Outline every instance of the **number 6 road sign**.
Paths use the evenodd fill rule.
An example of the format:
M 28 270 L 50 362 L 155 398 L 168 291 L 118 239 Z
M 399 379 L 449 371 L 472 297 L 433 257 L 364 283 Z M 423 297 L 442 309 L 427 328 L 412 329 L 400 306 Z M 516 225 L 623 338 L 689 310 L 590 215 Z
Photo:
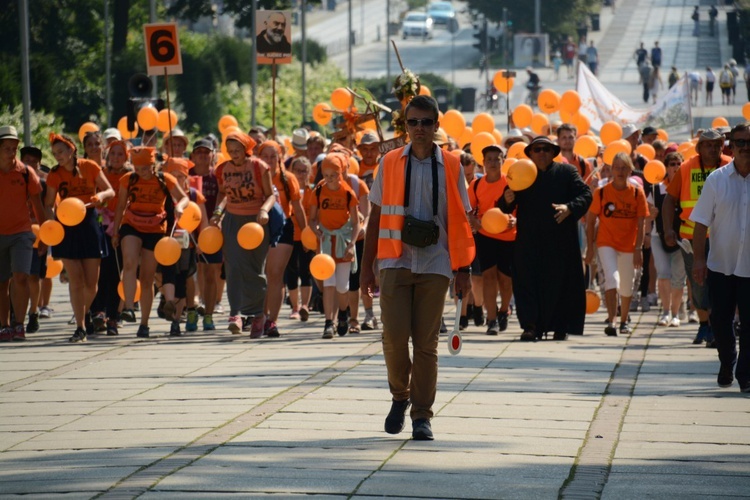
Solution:
M 160 24 L 148 24 L 144 25 L 144 43 L 146 55 L 147 69 L 148 76 L 159 76 L 167 74 L 183 74 L 180 46 L 176 23 L 162 23 Z

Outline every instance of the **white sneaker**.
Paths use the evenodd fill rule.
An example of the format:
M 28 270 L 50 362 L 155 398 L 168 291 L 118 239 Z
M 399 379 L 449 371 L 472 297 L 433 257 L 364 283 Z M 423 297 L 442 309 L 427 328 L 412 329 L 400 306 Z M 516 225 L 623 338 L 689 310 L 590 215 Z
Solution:
M 39 310 L 39 318 L 50 318 L 51 316 L 51 309 L 47 306 L 42 306 Z
M 681 323 L 680 319 L 677 317 L 673 317 L 669 323 L 669 327 L 679 327 Z
M 688 316 L 688 322 L 691 323 L 699 323 L 699 318 L 697 312 L 698 311 L 691 311 Z
M 671 318 L 669 313 L 665 314 L 663 314 L 659 319 L 657 323 L 658 326 L 668 326 L 670 323 Z

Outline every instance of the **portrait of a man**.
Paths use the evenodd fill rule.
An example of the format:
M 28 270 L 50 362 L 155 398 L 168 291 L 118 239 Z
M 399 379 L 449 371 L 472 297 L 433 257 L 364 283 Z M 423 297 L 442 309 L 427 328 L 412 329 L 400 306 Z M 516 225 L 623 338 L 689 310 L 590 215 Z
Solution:
M 258 11 L 258 18 L 256 23 L 257 31 L 256 44 L 259 64 L 281 64 L 291 62 L 291 27 L 288 20 L 289 18 L 284 11 Z

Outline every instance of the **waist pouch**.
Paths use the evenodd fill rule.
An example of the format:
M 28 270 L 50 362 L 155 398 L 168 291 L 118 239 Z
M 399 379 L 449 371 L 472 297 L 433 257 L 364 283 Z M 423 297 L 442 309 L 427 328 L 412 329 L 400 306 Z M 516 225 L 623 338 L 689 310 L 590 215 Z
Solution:
M 409 215 L 405 217 L 401 238 L 402 242 L 416 247 L 423 248 L 438 243 L 439 235 L 439 226 L 433 221 L 423 221 Z
M 124 216 L 124 222 L 132 226 L 149 227 L 159 227 L 166 218 L 166 211 L 156 214 L 134 212 L 130 210 L 126 210 Z

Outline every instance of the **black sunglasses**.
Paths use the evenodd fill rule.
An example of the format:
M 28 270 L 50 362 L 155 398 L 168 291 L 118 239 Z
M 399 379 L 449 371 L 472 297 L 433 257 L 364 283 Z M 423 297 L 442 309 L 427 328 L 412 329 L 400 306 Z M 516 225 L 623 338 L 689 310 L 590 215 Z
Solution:
M 415 127 L 419 126 L 428 127 L 435 125 L 435 120 L 431 118 L 424 118 L 422 119 L 407 119 L 406 122 L 410 127 Z
M 737 147 L 743 148 L 744 147 L 750 146 L 750 140 L 746 139 L 734 139 L 733 141 L 732 139 L 732 144 Z
M 532 150 L 534 153 L 545 152 L 545 153 L 552 152 L 553 148 L 549 146 L 536 146 L 538 147 L 533 147 Z

